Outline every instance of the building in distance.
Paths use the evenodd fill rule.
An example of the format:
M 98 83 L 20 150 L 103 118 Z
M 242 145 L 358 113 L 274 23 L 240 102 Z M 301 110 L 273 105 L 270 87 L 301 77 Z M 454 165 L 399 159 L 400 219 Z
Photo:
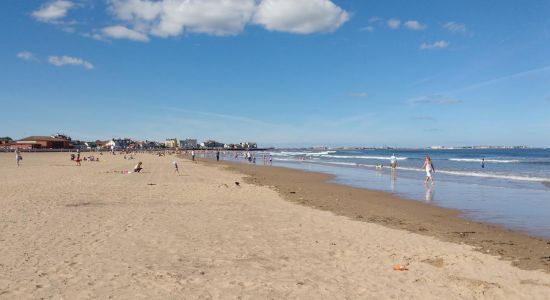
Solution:
M 184 140 L 180 140 L 179 147 L 182 149 L 196 149 L 198 145 L 197 140 L 198 139 L 192 139 L 188 138 Z

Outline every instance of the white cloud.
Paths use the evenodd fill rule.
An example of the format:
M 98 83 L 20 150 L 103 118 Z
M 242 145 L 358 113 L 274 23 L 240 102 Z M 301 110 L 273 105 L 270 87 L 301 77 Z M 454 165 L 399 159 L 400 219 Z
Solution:
M 353 97 L 357 97 L 364 98 L 368 97 L 368 93 L 364 92 L 358 92 L 356 93 L 351 93 L 350 96 Z
M 267 30 L 306 34 L 317 32 L 330 32 L 336 30 L 349 19 L 349 14 L 329 0 L 310 0 L 306 1 L 286 0 L 263 0 L 259 5 L 256 13 L 254 17 L 254 22 L 263 25 Z
M 449 42 L 448 42 L 444 40 L 440 40 L 432 43 L 422 43 L 419 48 L 419 49 L 424 50 L 434 50 L 447 48 L 449 46 Z
M 361 28 L 360 31 L 371 32 L 373 32 L 375 29 L 375 27 L 371 26 L 368 26 Z
M 181 1 L 174 0 L 170 1 L 166 0 L 163 3 L 163 10 L 160 16 L 160 21 L 151 33 L 162 37 L 179 35 L 185 31 L 221 36 L 228 35 L 234 35 L 240 33 L 251 18 L 255 9 L 255 1 L 251 0 L 230 1 L 224 0 L 206 0 L 201 1 L 197 0 Z
M 28 61 L 36 61 L 38 60 L 34 54 L 28 51 L 22 51 L 16 54 L 17 58 Z
M 109 9 L 116 18 L 126 23 L 124 27 L 142 35 L 131 34 L 134 38 L 139 36 L 143 40 L 143 35 L 150 34 L 161 37 L 170 37 L 177 36 L 187 33 L 201 33 L 220 36 L 240 34 L 246 26 L 255 24 L 260 25 L 269 30 L 304 34 L 316 32 L 334 31 L 350 18 L 348 13 L 337 6 L 329 0 L 310 0 L 306 1 L 284 0 L 145 0 L 108 0 Z M 122 33 L 121 29 L 117 30 Z
M 436 94 L 432 94 L 434 95 L 423 96 L 412 99 L 408 102 L 410 102 L 414 104 L 430 104 L 449 105 L 453 105 L 462 103 L 462 101 L 457 99 L 450 98 L 443 95 Z
M 54 0 L 56 1 L 51 1 L 38 9 L 32 12 L 32 16 L 36 19 L 43 22 L 50 22 L 55 21 L 66 16 L 68 10 L 72 8 L 74 5 L 71 1 L 65 0 Z
M 415 20 L 410 20 L 403 23 L 405 24 L 403 25 L 409 29 L 419 31 L 426 29 L 427 27 L 426 25 L 422 24 Z
M 91 63 L 83 59 L 69 56 L 49 56 L 48 61 L 51 64 L 59 67 L 62 66 L 66 65 L 81 66 L 87 69 L 92 69 L 95 67 Z
M 103 36 L 105 36 L 116 39 L 129 39 L 129 40 L 145 42 L 149 41 L 149 37 L 145 34 L 128 28 L 123 26 L 118 25 L 116 26 L 111 26 L 103 28 L 102 31 Z
M 449 22 L 443 25 L 443 28 L 453 33 L 466 33 L 466 26 L 463 24 L 458 23 L 451 21 L 453 22 Z
M 370 23 L 377 23 L 383 21 L 381 18 L 377 17 L 372 17 L 367 21 Z
M 162 11 L 163 2 L 155 2 L 148 0 L 108 0 L 111 6 L 110 7 L 111 12 L 116 15 L 119 19 L 124 20 L 138 20 L 151 21 L 157 18 Z
M 401 21 L 397 19 L 392 19 L 394 18 L 387 20 L 387 26 L 392 29 L 397 29 L 401 25 Z
M 429 116 L 417 116 L 412 118 L 415 120 L 422 121 L 436 121 L 436 118 Z

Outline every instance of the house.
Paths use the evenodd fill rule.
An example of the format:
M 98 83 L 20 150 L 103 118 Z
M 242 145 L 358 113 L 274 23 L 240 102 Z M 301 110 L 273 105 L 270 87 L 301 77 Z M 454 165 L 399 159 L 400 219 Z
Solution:
M 76 149 L 85 150 L 83 149 L 88 149 L 88 148 L 85 142 L 76 140 L 73 140 L 69 143 L 71 144 L 71 148 Z
M 184 140 L 180 140 L 180 148 L 185 149 L 196 149 L 198 144 L 196 139 L 188 139 L 190 138 Z
M 255 149 L 257 148 L 257 144 L 254 142 L 242 142 L 240 145 L 242 149 Z
M 175 138 L 171 138 L 173 139 L 166 139 L 165 143 L 164 143 L 166 148 L 174 148 L 178 147 L 178 140 Z
M 0 145 L 5 145 L 13 143 L 13 140 L 9 137 L 1 137 L 0 140 Z
M 95 148 L 100 149 L 104 149 L 109 148 L 105 145 L 110 141 L 105 141 L 97 140 L 94 142 L 89 142 L 91 143 L 89 144 L 92 148 L 94 143 L 95 143 Z
M 224 144 L 213 140 L 208 140 L 200 144 L 201 148 L 211 149 L 216 148 L 223 148 L 224 146 Z
M 3 137 L 1 138 L 0 139 L 0 149 L 10 149 L 12 144 L 15 142 L 9 137 Z
M 67 137 L 62 138 L 53 136 L 30 136 L 17 141 L 12 147 L 23 149 L 67 149 L 71 148 L 70 141 Z
M 122 149 L 127 149 L 129 145 L 133 143 L 133 141 L 132 140 L 128 138 L 120 139 L 121 138 L 117 139 L 114 138 L 105 144 L 105 148 L 117 150 Z
M 84 142 L 85 149 L 91 150 L 93 149 L 97 149 L 98 147 L 98 146 L 97 142 L 93 142 L 89 141 L 90 142 Z

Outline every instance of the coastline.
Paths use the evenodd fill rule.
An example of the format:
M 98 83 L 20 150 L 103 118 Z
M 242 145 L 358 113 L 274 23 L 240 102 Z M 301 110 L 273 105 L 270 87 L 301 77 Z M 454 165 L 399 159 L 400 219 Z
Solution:
M 496 225 L 469 220 L 461 216 L 461 210 L 449 209 L 399 197 L 386 192 L 353 187 L 331 182 L 334 176 L 327 174 L 297 170 L 283 167 L 256 165 L 252 165 L 228 161 L 217 162 L 209 159 L 197 159 L 201 162 L 210 165 L 220 165 L 229 170 L 247 175 L 246 179 L 249 183 L 274 189 L 286 200 L 306 206 L 327 211 L 359 221 L 373 223 L 433 237 L 443 241 L 473 246 L 478 251 L 486 254 L 493 255 L 510 262 L 516 267 L 527 270 L 542 270 L 550 273 L 550 240 L 532 236 L 525 233 L 503 228 Z

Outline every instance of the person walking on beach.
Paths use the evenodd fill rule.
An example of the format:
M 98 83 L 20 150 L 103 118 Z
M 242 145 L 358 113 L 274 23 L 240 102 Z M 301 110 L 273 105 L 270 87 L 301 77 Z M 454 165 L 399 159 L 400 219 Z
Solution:
M 78 150 L 75 161 L 77 166 L 81 166 L 81 162 L 80 153 Z
M 195 151 L 193 150 L 191 151 L 192 161 L 196 160 L 195 159 Z
M 433 178 L 433 174 L 435 171 L 435 167 L 434 169 L 433 163 L 429 155 L 426 155 L 422 169 L 423 169 L 426 171 L 426 175 L 425 184 L 427 184 L 430 180 L 432 184 L 434 183 Z
M 220 152 L 221 151 L 217 150 L 216 155 L 216 160 L 219 161 L 220 157 Z
M 22 157 L 19 149 L 18 148 L 15 150 L 16 162 L 16 163 L 18 167 L 20 166 L 20 162 L 22 159 Z
M 179 171 L 177 162 L 175 161 L 173 161 L 174 169 L 174 173 L 177 173 L 179 176 Z

